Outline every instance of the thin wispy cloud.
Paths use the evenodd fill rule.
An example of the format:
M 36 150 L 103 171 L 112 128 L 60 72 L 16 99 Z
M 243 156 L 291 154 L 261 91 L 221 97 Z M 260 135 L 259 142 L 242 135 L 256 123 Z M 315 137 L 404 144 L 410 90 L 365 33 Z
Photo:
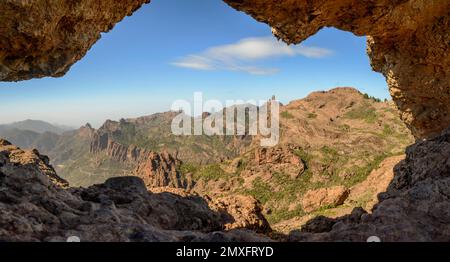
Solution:
M 214 70 L 243 71 L 251 74 L 262 75 L 273 74 L 278 72 L 279 68 L 270 68 L 258 66 L 257 62 L 277 57 L 288 57 L 301 56 L 315 59 L 327 57 L 333 54 L 332 50 L 318 47 L 311 47 L 302 45 L 290 46 L 270 36 L 268 37 L 245 38 L 233 44 L 211 47 L 200 53 L 188 55 L 175 61 L 171 64 L 178 67 L 188 68 L 198 70 Z

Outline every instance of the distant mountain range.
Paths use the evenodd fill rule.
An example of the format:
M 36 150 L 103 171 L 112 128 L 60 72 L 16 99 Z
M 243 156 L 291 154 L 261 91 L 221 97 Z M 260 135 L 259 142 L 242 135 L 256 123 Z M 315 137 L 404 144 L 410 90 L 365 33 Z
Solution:
M 44 133 L 49 132 L 57 134 L 61 134 L 67 131 L 75 129 L 75 128 L 67 126 L 59 125 L 55 124 L 51 124 L 47 122 L 39 120 L 32 120 L 28 119 L 23 121 L 16 122 L 9 124 L 1 124 L 0 127 L 0 132 L 8 130 L 19 129 L 17 130 L 30 131 L 41 134 Z

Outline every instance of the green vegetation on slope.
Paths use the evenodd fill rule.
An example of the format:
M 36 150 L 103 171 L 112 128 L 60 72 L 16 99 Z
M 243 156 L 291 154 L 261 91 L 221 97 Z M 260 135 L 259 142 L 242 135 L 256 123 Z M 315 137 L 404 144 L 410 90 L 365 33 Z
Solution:
M 368 104 L 366 104 L 355 108 L 351 110 L 344 115 L 345 118 L 350 119 L 357 119 L 366 121 L 368 123 L 375 123 L 378 118 L 376 111 L 376 109 Z

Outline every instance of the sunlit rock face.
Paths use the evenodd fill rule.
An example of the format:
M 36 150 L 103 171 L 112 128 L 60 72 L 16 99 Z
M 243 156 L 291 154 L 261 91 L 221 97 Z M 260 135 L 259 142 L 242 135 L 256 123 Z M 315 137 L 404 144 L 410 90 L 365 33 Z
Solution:
M 231 6 L 249 14 L 259 21 L 264 22 L 272 26 L 275 36 L 288 43 L 299 43 L 318 32 L 321 28 L 331 26 L 343 30 L 350 31 L 359 36 L 368 35 L 368 51 L 373 69 L 384 74 L 387 80 L 392 97 L 401 111 L 401 118 L 410 128 L 417 138 L 427 137 L 436 135 L 450 124 L 450 1 L 430 0 L 317 0 L 313 1 L 301 0 L 223 0 Z
M 63 0 L 1 0 L 0 5 L 0 81 L 16 81 L 47 76 L 63 76 L 73 64 L 83 57 L 90 48 L 100 37 L 102 32 L 107 32 L 118 22 L 138 8 L 144 3 L 150 2 L 150 0 L 73 0 L 69 1 Z
M 360 36 L 368 35 L 368 51 L 373 69 L 384 74 L 387 80 L 391 95 L 401 111 L 401 118 L 409 127 L 417 138 L 431 137 L 438 134 L 450 124 L 450 2 L 441 0 L 285 0 L 223 0 L 234 8 L 244 11 L 256 19 L 272 26 L 275 36 L 288 43 L 299 43 L 319 31 L 323 27 L 330 26 L 355 33 Z M 15 81 L 48 76 L 62 76 L 69 70 L 70 66 L 83 57 L 92 45 L 99 39 L 101 32 L 107 32 L 117 23 L 149 0 L 84 0 L 70 1 L 56 0 L 52 1 L 38 0 L 5 0 L 0 2 L 0 81 Z

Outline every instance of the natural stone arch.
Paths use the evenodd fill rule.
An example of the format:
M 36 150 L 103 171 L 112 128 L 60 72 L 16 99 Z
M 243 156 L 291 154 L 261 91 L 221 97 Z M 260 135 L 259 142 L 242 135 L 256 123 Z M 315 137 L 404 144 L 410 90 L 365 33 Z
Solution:
M 450 125 L 450 2 L 442 0 L 257 0 L 223 0 L 232 7 L 246 12 L 258 20 L 272 26 L 275 36 L 288 43 L 299 43 L 319 31 L 323 27 L 330 26 L 362 36 L 368 35 L 368 51 L 373 69 L 384 74 L 387 80 L 391 94 L 401 112 L 401 118 L 410 128 L 417 139 L 434 136 Z M 52 1 L 40 0 L 5 0 L 0 3 L 0 81 L 15 81 L 47 76 L 62 76 L 69 70 L 70 66 L 83 57 L 89 49 L 100 37 L 100 32 L 107 32 L 117 23 L 149 0 L 76 0 L 70 1 L 56 0 Z

